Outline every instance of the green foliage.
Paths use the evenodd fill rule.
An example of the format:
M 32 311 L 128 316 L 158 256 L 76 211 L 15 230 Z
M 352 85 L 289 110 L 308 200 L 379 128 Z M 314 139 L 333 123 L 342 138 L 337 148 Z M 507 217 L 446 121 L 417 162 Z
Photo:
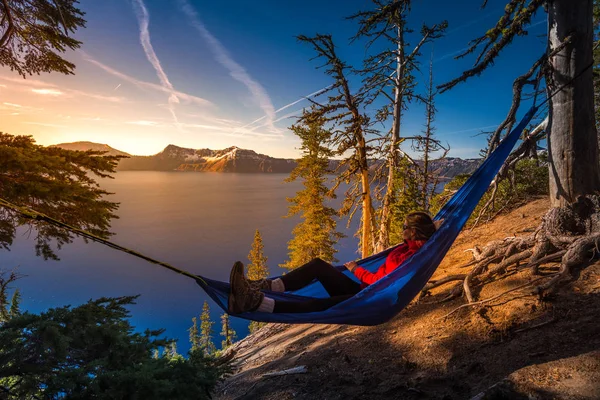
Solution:
M 55 147 L 45 147 L 37 145 L 31 136 L 14 136 L 0 133 L 0 197 L 20 206 L 26 206 L 63 222 L 104 238 L 109 238 L 110 219 L 117 217 L 114 213 L 119 204 L 104 199 L 109 193 L 99 188 L 95 178 L 110 178 L 110 174 L 114 172 L 120 156 L 101 156 L 102 152 L 89 151 L 85 152 L 65 150 Z M 51 245 L 54 240 L 58 249 L 73 239 L 72 234 L 58 227 L 26 219 L 11 211 L 3 210 L 0 214 L 0 247 L 7 249 L 13 242 L 17 226 L 27 224 L 36 228 L 35 246 L 36 254 L 45 258 L 58 259 Z
M 187 360 L 182 357 L 152 357 L 159 348 L 169 346 L 170 340 L 157 338 L 164 331 L 158 330 L 135 333 L 128 321 L 129 313 L 126 307 L 134 303 L 135 296 L 115 298 L 101 298 L 74 308 L 68 306 L 51 309 L 38 315 L 26 312 L 12 318 L 0 326 L 0 385 L 4 390 L 5 399 L 32 399 L 36 398 L 53 399 L 209 399 L 209 393 L 229 367 L 220 365 L 212 358 L 205 357 L 201 352 L 191 351 Z M 169 348 L 170 353 L 177 350 L 171 344 Z
M 77 6 L 78 0 L 10 0 L 0 2 L 0 66 L 6 66 L 23 76 L 55 71 L 65 74 L 73 74 L 75 65 L 62 58 L 59 54 L 70 50 L 74 50 L 80 47 L 81 42 L 68 35 L 85 26 L 84 14 Z
M 530 159 L 524 159 L 517 162 L 514 171 L 510 173 L 510 178 L 502 180 L 498 185 L 494 201 L 485 213 L 481 216 L 484 220 L 488 220 L 494 217 L 500 213 L 509 211 L 521 205 L 524 201 L 528 201 L 533 197 L 547 195 L 549 192 L 548 167 L 545 161 L 546 157 L 544 154 L 540 160 Z M 470 175 L 459 175 L 445 185 L 444 191 L 433 198 L 431 210 L 432 214 L 436 214 L 450 198 L 466 181 Z M 478 204 L 471 216 L 468 223 L 473 223 L 478 217 L 483 209 L 484 205 L 488 203 L 492 196 L 492 191 L 490 188 L 484 195 Z
M 422 210 L 423 206 L 421 202 L 423 198 L 420 185 L 420 177 L 408 159 L 401 158 L 395 174 L 394 187 L 395 198 L 392 200 L 391 207 L 390 244 L 396 244 L 403 241 L 403 225 L 406 215 L 413 211 Z
M 12 318 L 20 315 L 19 305 L 21 296 L 18 289 L 14 290 L 11 300 L 8 301 L 10 285 L 12 283 L 20 277 L 14 271 L 9 274 L 0 270 L 0 324 L 6 322 Z
M 336 231 L 336 212 L 333 208 L 326 206 L 325 202 L 335 196 L 326 187 L 329 159 L 333 152 L 324 145 L 331 136 L 331 133 L 322 127 L 323 121 L 319 119 L 311 120 L 306 119 L 298 124 L 292 126 L 291 130 L 301 139 L 301 146 L 302 156 L 286 182 L 292 182 L 298 179 L 302 179 L 304 188 L 293 197 L 287 199 L 290 204 L 287 218 L 300 214 L 301 221 L 292 231 L 293 237 L 288 243 L 288 260 L 280 266 L 291 270 L 298 267 L 317 257 L 329 262 L 337 261 L 334 256 L 336 252 L 334 246 L 343 235 Z
M 252 280 L 258 280 L 269 277 L 269 271 L 266 263 L 268 259 L 264 254 L 264 247 L 261 234 L 257 228 L 255 233 L 254 238 L 248 258 L 250 262 L 247 266 L 247 277 Z
M 189 339 L 191 346 L 191 350 L 196 350 L 200 348 L 201 344 L 201 340 L 197 324 L 197 318 L 193 316 L 192 321 L 192 325 L 188 331 L 189 331 Z
M 212 340 L 214 321 L 213 323 L 210 317 L 210 311 L 208 302 L 205 301 L 203 305 L 203 310 L 200 319 L 200 333 L 199 348 L 206 356 L 210 355 L 215 354 L 216 348 Z
M 263 327 L 267 325 L 268 324 L 264 322 L 252 321 L 251 320 L 248 327 L 250 335 L 251 334 L 257 331 Z
M 234 342 L 237 337 L 236 332 L 231 328 L 229 316 L 226 312 L 221 316 L 222 328 L 220 335 L 225 339 L 221 343 L 221 350 L 224 350 L 230 346 Z

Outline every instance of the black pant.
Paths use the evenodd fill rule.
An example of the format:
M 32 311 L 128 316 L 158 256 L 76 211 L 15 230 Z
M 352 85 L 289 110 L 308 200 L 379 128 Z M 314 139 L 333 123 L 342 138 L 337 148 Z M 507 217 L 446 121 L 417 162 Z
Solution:
M 358 293 L 361 289 L 361 285 L 339 271 L 330 264 L 318 258 L 317 258 L 281 277 L 287 291 L 291 291 L 298 290 L 310 284 L 316 279 L 322 284 L 330 296 L 327 298 L 317 298 L 302 302 L 275 301 L 274 313 L 301 313 L 322 311 L 348 299 Z

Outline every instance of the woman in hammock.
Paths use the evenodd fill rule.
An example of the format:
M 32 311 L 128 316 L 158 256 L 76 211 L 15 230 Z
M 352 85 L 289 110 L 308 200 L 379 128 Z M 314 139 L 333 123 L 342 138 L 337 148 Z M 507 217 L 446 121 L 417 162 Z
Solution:
M 258 281 L 249 281 L 244 275 L 244 265 L 238 261 L 233 266 L 230 277 L 231 288 L 228 301 L 228 310 L 231 315 L 251 311 L 275 313 L 302 313 L 322 311 L 350 298 L 367 286 L 382 278 L 398 267 L 418 250 L 431 236 L 435 232 L 436 227 L 430 216 L 423 212 L 413 212 L 406 217 L 403 227 L 403 235 L 404 243 L 388 254 L 384 262 L 374 274 L 361 267 L 354 261 L 346 263 L 345 267 L 355 275 L 361 283 L 359 283 L 345 275 L 330 264 L 317 258 L 277 279 L 265 279 Z M 323 285 L 330 297 L 324 298 L 315 298 L 302 302 L 292 302 L 275 300 L 264 294 L 261 290 L 281 292 L 298 290 L 312 283 L 316 279 Z

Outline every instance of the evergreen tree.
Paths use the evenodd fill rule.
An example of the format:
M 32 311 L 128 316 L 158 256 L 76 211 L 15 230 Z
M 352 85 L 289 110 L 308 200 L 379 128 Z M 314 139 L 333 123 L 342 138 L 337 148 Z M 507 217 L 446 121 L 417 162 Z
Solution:
M 200 336 L 199 340 L 200 348 L 206 356 L 211 355 L 216 351 L 215 345 L 212 340 L 213 330 L 213 323 L 210 317 L 210 311 L 208 301 L 204 301 L 203 310 L 200 319 Z
M 429 81 L 425 100 L 426 112 L 426 120 L 425 129 L 422 136 L 417 142 L 416 150 L 421 156 L 423 163 L 419 169 L 420 191 L 421 199 L 419 208 L 426 211 L 429 211 L 432 197 L 435 195 L 439 182 L 440 178 L 439 174 L 432 170 L 430 165 L 434 153 L 441 151 L 443 152 L 441 156 L 436 159 L 439 160 L 445 158 L 449 150 L 449 147 L 444 147 L 439 141 L 435 140 L 435 128 L 433 124 L 436 112 L 435 103 L 435 94 L 433 80 L 433 51 L 430 58 Z
M 186 360 L 182 356 L 152 358 L 158 348 L 168 347 L 171 355 L 177 352 L 171 340 L 159 338 L 163 330 L 148 331 L 136 333 L 128 320 L 130 314 L 126 307 L 132 305 L 135 297 L 96 299 L 73 309 L 69 306 L 50 309 L 40 314 L 23 313 L 0 325 L 0 390 L 2 399 L 117 399 L 133 398 L 154 400 L 163 399 L 207 399 L 221 377 L 229 368 L 197 352 L 191 352 Z
M 18 289 L 14 290 L 10 301 L 8 300 L 9 296 L 9 289 L 11 289 L 10 285 L 20 277 L 17 273 L 13 271 L 9 274 L 0 270 L 0 324 L 8 321 L 12 318 L 21 314 L 19 307 L 20 299 L 21 297 Z
M 191 346 L 192 351 L 199 349 L 201 346 L 201 340 L 197 324 L 197 318 L 193 316 L 192 321 L 192 325 L 189 330 L 189 339 Z
M 405 157 L 399 160 L 398 169 L 395 174 L 394 189 L 395 197 L 392 199 L 390 208 L 391 220 L 389 236 L 390 243 L 401 243 L 403 240 L 403 226 L 406 215 L 413 211 L 422 210 L 421 204 L 422 196 L 421 194 L 420 179 L 413 163 L 408 161 Z
M 251 249 L 248 255 L 249 264 L 247 266 L 247 277 L 252 280 L 258 280 L 268 278 L 270 274 L 266 263 L 268 259 L 264 254 L 264 247 L 261 234 L 257 228 L 255 233 L 253 242 L 251 246 Z M 251 321 L 249 325 L 250 334 L 255 331 L 266 325 L 266 323 Z
M 226 312 L 221 317 L 222 324 L 222 328 L 221 335 L 224 339 L 221 343 L 221 349 L 224 350 L 230 346 L 234 342 L 237 337 L 236 332 L 231 328 L 229 316 Z
M 69 50 L 74 50 L 80 47 L 81 42 L 68 36 L 79 28 L 85 26 L 84 13 L 76 7 L 78 0 L 9 0 L 0 2 L 0 66 L 6 66 L 23 76 L 55 71 L 65 74 L 73 74 L 75 65 L 58 55 Z
M 381 251 L 390 245 L 389 234 L 392 202 L 397 196 L 396 189 L 398 181 L 394 174 L 399 170 L 400 154 L 400 145 L 408 139 L 416 140 L 407 136 L 401 138 L 401 124 L 403 114 L 412 100 L 419 97 L 415 92 L 416 80 L 413 72 L 418 69 L 420 50 L 424 44 L 440 37 L 448 26 L 446 20 L 430 27 L 424 25 L 421 29 L 421 38 L 415 46 L 410 46 L 409 37 L 415 36 L 408 22 L 411 6 L 411 0 L 372 0 L 373 6 L 372 10 L 362 11 L 351 17 L 359 22 L 358 31 L 354 39 L 368 38 L 367 51 L 376 49 L 376 53 L 366 57 L 361 73 L 364 77 L 364 84 L 360 91 L 365 93 L 365 103 L 369 105 L 375 104 L 382 97 L 382 104 L 376 112 L 375 124 L 386 123 L 391 118 L 391 129 L 383 138 L 382 148 L 387 159 L 385 171 L 382 167 L 380 175 L 375 177 L 375 181 L 386 180 L 381 207 L 377 214 L 379 218 L 379 229 L 374 241 L 376 250 Z
M 327 179 L 329 159 L 334 153 L 325 145 L 331 136 L 331 132 L 323 129 L 323 119 L 311 119 L 305 114 L 305 118 L 299 123 L 290 128 L 301 140 L 301 146 L 302 156 L 286 182 L 291 182 L 302 178 L 304 189 L 296 193 L 295 197 L 286 199 L 291 203 L 287 217 L 291 217 L 300 214 L 301 221 L 292 231 L 293 237 L 288 243 L 288 260 L 280 266 L 292 270 L 318 257 L 328 262 L 337 261 L 334 256 L 336 252 L 334 246 L 343 235 L 336 231 L 336 211 L 332 208 L 325 205 L 326 201 L 334 197 L 326 185 Z
M 310 121 L 319 120 L 331 127 L 332 136 L 330 142 L 335 154 L 342 157 L 339 168 L 341 172 L 336 176 L 335 189 L 343 182 L 351 183 L 345 194 L 343 205 L 340 211 L 341 215 L 348 215 L 351 221 L 355 213 L 360 210 L 360 226 L 356 234 L 360 239 L 359 244 L 360 252 L 364 258 L 372 253 L 374 234 L 373 223 L 374 215 L 369 158 L 374 153 L 368 135 L 374 133 L 370 126 L 370 119 L 363 109 L 367 104 L 364 92 L 351 90 L 350 77 L 352 68 L 339 57 L 331 35 L 318 34 L 314 37 L 298 36 L 300 41 L 310 44 L 316 53 L 315 59 L 323 59 L 326 74 L 333 78 L 333 84 L 320 94 L 327 95 L 326 102 L 320 104 L 315 102 L 315 106 L 300 119 L 300 123 L 310 124 Z
M 86 152 L 65 150 L 57 147 L 45 147 L 37 145 L 31 136 L 16 136 L 0 133 L 0 197 L 19 206 L 25 206 L 80 229 L 84 229 L 100 237 L 108 238 L 111 218 L 116 218 L 114 212 L 119 204 L 104 199 L 109 193 L 99 187 L 94 177 L 107 178 L 115 171 L 119 156 L 102 156 L 103 152 L 91 151 Z M 51 245 L 53 241 L 58 249 L 63 245 L 72 241 L 73 235 L 61 228 L 26 218 L 10 209 L 4 209 L 0 216 L 0 248 L 8 249 L 12 243 L 18 226 L 27 225 L 38 230 L 35 239 L 36 254 L 48 258 L 58 259 Z
M 268 259 L 264 254 L 264 247 L 261 234 L 257 228 L 255 233 L 253 242 L 250 251 L 248 255 L 249 264 L 247 266 L 247 277 L 252 280 L 258 280 L 266 278 L 269 276 L 269 271 L 266 263 Z

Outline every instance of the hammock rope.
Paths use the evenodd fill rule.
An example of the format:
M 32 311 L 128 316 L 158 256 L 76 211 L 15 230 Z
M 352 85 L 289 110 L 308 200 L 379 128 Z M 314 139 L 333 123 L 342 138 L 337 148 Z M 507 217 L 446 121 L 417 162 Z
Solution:
M 82 237 L 109 247 L 143 259 L 151 263 L 161 266 L 179 274 L 189 277 L 195 280 L 203 280 L 203 278 L 190 272 L 178 268 L 170 264 L 152 258 L 134 250 L 125 247 L 86 231 L 65 223 L 40 212 L 24 207 L 18 206 L 0 197 L 0 206 L 10 209 L 18 213 L 25 218 L 45 222 L 50 224 L 70 231 Z

